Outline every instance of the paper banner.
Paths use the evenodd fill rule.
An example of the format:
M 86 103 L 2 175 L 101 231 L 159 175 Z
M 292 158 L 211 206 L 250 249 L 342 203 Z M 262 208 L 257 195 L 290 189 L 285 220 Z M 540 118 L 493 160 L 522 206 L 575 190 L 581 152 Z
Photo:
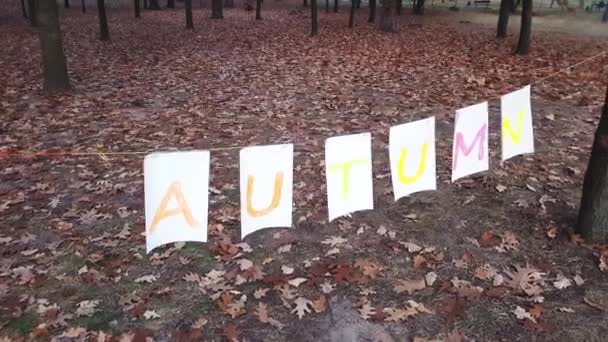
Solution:
M 520 154 L 534 153 L 534 139 L 533 132 L 532 115 L 530 99 L 530 85 L 501 97 L 502 147 L 502 161 L 506 160 Z
M 373 209 L 372 159 L 371 154 L 371 133 L 366 133 L 334 137 L 326 140 L 325 149 L 326 174 L 328 203 L 328 212 L 330 221 L 343 215 L 360 210 Z
M 391 127 L 389 138 L 389 153 L 391 168 L 391 176 L 395 200 L 413 193 L 426 190 L 436 190 L 436 167 L 435 144 L 435 119 L 432 117 L 426 119 Z
M 272 227 L 292 227 L 293 160 L 293 144 L 288 144 L 278 145 L 261 146 L 244 148 L 240 152 L 241 238 L 260 229 Z
M 148 253 L 157 247 L 171 242 L 188 241 L 206 242 L 207 238 L 208 192 L 210 155 L 208 151 L 157 153 L 146 156 L 144 163 L 144 181 L 145 203 L 146 233 L 146 247 Z
M 453 147 L 452 181 L 454 181 L 468 175 L 487 170 L 489 169 L 488 154 L 488 102 L 482 103 L 467 107 L 456 111 Z

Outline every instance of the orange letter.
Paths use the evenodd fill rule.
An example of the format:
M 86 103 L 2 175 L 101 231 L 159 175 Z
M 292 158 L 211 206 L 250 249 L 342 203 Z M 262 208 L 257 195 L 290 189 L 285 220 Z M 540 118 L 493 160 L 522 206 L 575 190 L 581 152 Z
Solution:
M 282 187 L 284 175 L 282 171 L 278 171 L 275 176 L 273 195 L 270 205 L 262 210 L 258 210 L 254 209 L 251 201 L 254 183 L 254 177 L 250 175 L 248 176 L 247 185 L 247 196 L 246 200 L 247 206 L 247 212 L 249 216 L 254 217 L 259 217 L 264 216 L 268 214 L 273 210 L 277 208 L 280 203 L 282 191 Z
M 195 226 L 195 221 L 187 204 L 181 189 L 179 182 L 173 182 L 169 187 L 162 199 L 161 199 L 159 207 L 155 213 L 149 231 L 154 232 L 159 222 L 169 217 L 181 214 L 190 226 Z M 179 208 L 167 210 L 167 205 L 173 196 L 176 200 L 178 207 Z
M 397 169 L 399 182 L 403 184 L 410 184 L 415 182 L 421 177 L 425 170 L 427 154 L 428 144 L 424 143 L 422 147 L 421 158 L 417 171 L 415 175 L 410 177 L 405 175 L 405 166 L 404 166 L 407 154 L 407 149 L 402 148 L 399 160 L 398 159 Z
M 354 160 L 350 160 L 330 166 L 328 172 L 333 173 L 341 169 L 343 177 L 342 189 L 343 195 L 343 199 L 346 200 L 348 199 L 349 185 L 349 176 L 351 167 L 357 165 L 364 165 L 368 163 L 368 161 L 364 159 L 356 159 Z

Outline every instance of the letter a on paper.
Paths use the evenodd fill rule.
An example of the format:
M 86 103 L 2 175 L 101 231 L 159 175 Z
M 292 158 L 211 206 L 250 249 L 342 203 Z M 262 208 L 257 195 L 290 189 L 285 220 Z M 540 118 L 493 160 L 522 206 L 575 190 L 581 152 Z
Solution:
M 501 97 L 502 145 L 502 160 L 504 161 L 517 155 L 530 153 L 534 153 L 534 139 L 533 132 L 532 115 L 530 99 L 530 86 L 525 87 Z
M 330 138 L 326 140 L 325 149 L 326 176 L 327 184 L 328 208 L 329 220 L 360 210 L 373 209 L 372 159 L 371 154 L 371 133 L 363 133 Z
M 426 190 L 436 190 L 436 167 L 435 144 L 435 122 L 434 117 L 426 119 L 417 121 L 392 127 L 390 130 L 389 143 L 389 154 L 391 166 L 391 176 L 395 200 L 413 193 Z
M 157 247 L 172 242 L 189 241 L 206 242 L 207 236 L 208 194 L 209 172 L 209 151 L 192 151 L 190 152 L 179 152 L 157 153 L 146 156 L 144 163 L 144 183 L 146 227 L 146 248 L 148 253 Z
M 288 144 L 277 145 L 259 146 L 243 148 L 240 152 L 241 226 L 241 238 L 260 229 L 272 227 L 292 227 L 293 160 L 293 144 Z
M 455 117 L 455 125 L 453 147 L 452 181 L 479 172 L 488 170 L 489 166 L 488 139 L 488 105 L 486 101 L 482 103 L 457 110 Z

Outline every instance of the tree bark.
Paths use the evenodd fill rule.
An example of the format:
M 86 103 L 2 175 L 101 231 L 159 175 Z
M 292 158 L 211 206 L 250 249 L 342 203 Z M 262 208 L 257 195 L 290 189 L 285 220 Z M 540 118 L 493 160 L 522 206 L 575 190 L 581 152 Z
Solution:
M 37 7 L 36 0 L 27 0 L 28 6 L 28 10 L 29 14 L 30 24 L 33 28 L 38 26 L 37 13 Z
M 307 7 L 308 6 L 307 1 L 308 0 L 303 0 L 303 7 Z
M 225 8 L 233 8 L 234 6 L 234 0 L 225 0 L 224 5 Z
M 169 8 L 174 9 L 175 7 L 175 0 L 167 0 L 167 8 Z
M 105 0 L 97 0 L 97 4 L 98 14 L 100 29 L 100 40 L 103 41 L 107 41 L 110 39 L 106 13 L 105 6 Z
M 149 0 L 149 9 L 154 10 L 161 10 L 161 8 L 159 4 L 158 0 Z
M 86 7 L 85 0 L 81 0 L 81 5 L 82 13 L 86 13 Z
M 498 24 L 497 25 L 497 38 L 505 38 L 507 35 L 508 24 L 510 12 L 512 5 L 512 0 L 501 0 L 500 4 Z
M 576 230 L 581 235 L 590 242 L 597 242 L 604 243 L 608 241 L 608 86 L 607 88 L 605 102 L 599 123 L 596 131 L 591 154 L 584 179 L 581 203 Z
M 380 0 L 380 4 L 381 6 L 378 26 L 381 31 L 388 32 L 399 32 L 399 26 L 398 17 L 394 14 L 395 4 L 395 0 Z
M 311 7 L 310 5 L 311 11 L 311 36 L 316 36 L 318 33 L 318 17 L 317 4 L 317 0 L 311 0 Z
M 148 0 L 143 0 L 143 8 L 145 9 L 149 9 L 149 5 Z
M 361 0 L 355 0 L 355 6 L 356 4 L 355 8 L 357 9 L 360 9 L 361 4 Z
M 62 42 L 62 36 L 59 23 L 57 1 L 39 1 L 37 5 L 39 25 L 38 33 L 42 52 L 44 84 L 43 82 L 44 91 L 48 94 L 68 90 L 70 86 L 66 62 Z
M 221 0 L 212 0 L 212 13 L 211 18 L 214 19 L 222 19 L 223 17 L 223 1 Z
M 262 0 L 256 0 L 256 20 L 262 20 L 261 12 Z
M 531 33 L 532 15 L 532 0 L 524 0 L 522 6 L 521 25 L 518 44 L 516 52 L 517 54 L 524 55 L 528 54 L 529 50 Z
M 372 23 L 375 21 L 376 9 L 376 0 L 369 0 L 369 12 L 368 23 Z
M 333 12 L 336 13 L 338 13 L 338 9 L 339 5 L 338 0 L 334 0 Z
M 325 12 L 328 13 L 329 13 L 330 9 L 330 7 L 329 0 L 325 0 Z
M 66 8 L 70 8 L 70 4 L 69 0 L 64 0 L 64 7 Z
M 134 12 L 135 18 L 140 18 L 141 16 L 140 0 L 134 0 Z
M 27 19 L 28 17 L 25 1 L 26 0 L 21 0 L 21 6 L 22 14 L 23 18 Z
M 401 15 L 402 9 L 402 0 L 396 0 L 396 13 L 397 15 Z
M 414 14 L 421 15 L 425 14 L 424 13 L 424 10 L 425 0 L 417 0 L 414 5 L 414 11 L 413 9 Z
M 350 10 L 349 23 L 348 27 L 351 28 L 355 27 L 354 26 L 354 22 L 355 12 L 356 3 L 355 5 L 356 0 L 351 0 L 351 6 Z
M 514 0 L 512 3 L 511 11 L 514 15 L 515 14 L 518 8 L 521 3 L 521 0 Z M 551 5 L 552 7 L 552 2 Z
M 186 28 L 188 29 L 192 29 L 194 28 L 193 24 L 192 5 L 192 0 L 185 0 L 185 6 L 186 24 Z

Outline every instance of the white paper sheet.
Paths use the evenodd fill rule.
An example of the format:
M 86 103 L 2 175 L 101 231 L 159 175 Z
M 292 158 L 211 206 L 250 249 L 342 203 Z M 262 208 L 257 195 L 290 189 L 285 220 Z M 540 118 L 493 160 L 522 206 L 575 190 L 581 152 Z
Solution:
M 452 181 L 479 172 L 488 170 L 489 166 L 488 139 L 488 102 L 479 103 L 456 111 L 453 147 Z
M 530 85 L 521 89 L 503 96 L 501 98 L 502 146 L 502 160 L 504 161 L 517 155 L 530 153 L 534 153 L 534 141 L 530 95 Z

